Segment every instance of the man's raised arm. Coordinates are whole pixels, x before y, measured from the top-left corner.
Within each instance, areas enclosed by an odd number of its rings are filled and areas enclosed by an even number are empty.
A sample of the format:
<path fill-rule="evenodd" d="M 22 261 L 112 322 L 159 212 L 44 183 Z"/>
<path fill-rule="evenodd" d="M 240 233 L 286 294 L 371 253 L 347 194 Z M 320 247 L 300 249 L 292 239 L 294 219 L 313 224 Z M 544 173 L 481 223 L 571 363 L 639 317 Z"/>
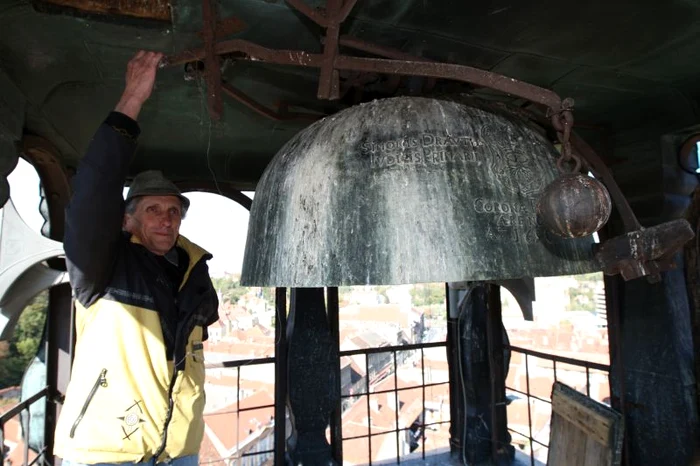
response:
<path fill-rule="evenodd" d="M 153 89 L 158 64 L 163 56 L 159 53 L 140 51 L 130 61 L 127 67 L 125 90 L 114 111 L 110 113 L 94 135 L 73 179 L 73 194 L 66 211 L 66 225 L 64 243 L 71 283 L 81 304 L 89 307 L 103 292 L 111 272 L 121 233 L 123 218 L 123 188 L 140 130 L 136 120 L 144 103 L 149 97 Z"/>

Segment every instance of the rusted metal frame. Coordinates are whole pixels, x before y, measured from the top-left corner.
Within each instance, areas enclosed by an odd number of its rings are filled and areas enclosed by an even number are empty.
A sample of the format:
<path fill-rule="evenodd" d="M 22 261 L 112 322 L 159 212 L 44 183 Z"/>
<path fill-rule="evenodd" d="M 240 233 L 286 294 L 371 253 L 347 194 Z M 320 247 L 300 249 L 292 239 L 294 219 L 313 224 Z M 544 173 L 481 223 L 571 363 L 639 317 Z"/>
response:
<path fill-rule="evenodd" d="M 338 54 L 338 44 L 340 25 L 340 16 L 341 0 L 327 0 L 327 14 L 329 19 L 326 31 L 323 54 L 323 60 L 320 72 L 317 96 L 319 99 L 330 100 L 337 100 L 339 97 L 339 73 L 335 66 L 335 61 Z"/>
<path fill-rule="evenodd" d="M 342 35 L 339 39 L 339 45 L 361 51 L 382 57 L 398 60 L 419 61 L 430 63 L 435 61 L 430 59 L 416 56 L 402 52 L 393 48 L 379 45 L 368 42 L 349 35 Z M 393 74 L 390 78 L 390 87 L 398 88 L 400 76 Z M 435 84 L 435 78 L 429 77 L 427 80 L 425 87 L 432 88 Z"/>
<path fill-rule="evenodd" d="M 275 307 L 276 311 L 275 330 L 275 406 L 274 411 L 275 417 L 274 444 L 274 465 L 281 465 L 286 464 L 285 460 L 286 442 L 286 402 L 288 394 L 288 382 L 287 378 L 288 364 L 288 347 L 286 335 L 287 329 L 287 289 L 279 287 L 275 289 Z"/>
<path fill-rule="evenodd" d="M 218 188 L 211 182 L 186 181 L 175 183 L 181 191 L 185 192 L 192 191 L 200 191 L 217 193 L 226 197 L 236 202 L 248 210 L 250 210 L 252 203 L 252 199 L 247 196 L 240 191 L 232 187 L 229 183 L 221 181 L 218 182 Z"/>
<path fill-rule="evenodd" d="M 357 0 L 344 0 L 343 6 L 342 7 L 339 12 L 338 17 L 338 21 L 339 23 L 343 23 L 347 18 L 349 14 L 352 10 L 356 4 Z"/>
<path fill-rule="evenodd" d="M 206 52 L 204 59 L 205 71 L 205 78 L 207 93 L 207 98 L 209 113 L 212 119 L 216 121 L 220 121 L 223 111 L 223 103 L 222 99 L 220 59 L 215 49 L 216 37 L 215 29 L 217 20 L 216 7 L 213 0 L 202 0 L 202 16 L 203 26 L 204 48 Z"/>
<path fill-rule="evenodd" d="M 420 76 L 455 80 L 489 88 L 531 101 L 556 111 L 560 110 L 562 99 L 553 91 L 487 71 L 463 65 L 420 61 L 403 61 L 388 59 L 354 57 L 339 55 L 335 59 L 335 67 L 338 70 L 370 72 L 389 74 Z M 322 68 L 324 55 L 295 50 L 273 50 L 239 38 L 233 40 L 218 42 L 215 47 L 215 52 L 220 55 L 239 53 L 245 54 L 242 59 L 285 65 Z M 163 66 L 172 66 L 202 59 L 205 55 L 204 49 L 198 48 L 169 57 L 163 62 Z"/>
<path fill-rule="evenodd" d="M 340 70 L 348 70 L 431 77 L 455 80 L 493 89 L 511 95 L 529 100 L 557 111 L 559 110 L 562 100 L 555 92 L 511 78 L 476 68 L 463 65 L 433 62 L 415 61 L 403 61 L 387 59 L 352 57 L 340 55 L 336 59 L 336 67 Z"/>
<path fill-rule="evenodd" d="M 390 47 L 380 45 L 365 41 L 350 35 L 341 35 L 339 38 L 339 44 L 342 46 L 365 52 L 382 57 L 398 60 L 413 61 L 418 61 L 431 63 L 435 63 L 434 60 L 405 53 Z"/>
<path fill-rule="evenodd" d="M 315 9 L 306 4 L 303 0 L 285 0 L 289 5 L 320 26 L 325 27 L 328 25 L 328 17 L 324 9 Z"/>
<path fill-rule="evenodd" d="M 275 121 L 283 121 L 302 120 L 315 121 L 323 117 L 323 115 L 317 115 L 302 113 L 276 111 L 268 108 L 251 98 L 241 90 L 222 80 L 222 91 L 227 95 L 260 115 Z"/>
<path fill-rule="evenodd" d="M 220 40 L 230 35 L 241 32 L 247 28 L 247 25 L 241 20 L 235 16 L 231 16 L 215 22 L 214 31 L 215 39 Z M 205 40 L 205 31 L 200 31 L 196 33 L 200 39 Z"/>

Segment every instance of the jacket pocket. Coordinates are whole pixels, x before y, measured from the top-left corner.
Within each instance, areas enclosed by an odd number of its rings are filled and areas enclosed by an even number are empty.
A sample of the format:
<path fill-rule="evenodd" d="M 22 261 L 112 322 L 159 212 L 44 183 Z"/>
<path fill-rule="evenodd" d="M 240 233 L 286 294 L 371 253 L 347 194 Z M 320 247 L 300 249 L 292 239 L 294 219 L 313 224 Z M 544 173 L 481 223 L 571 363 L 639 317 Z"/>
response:
<path fill-rule="evenodd" d="M 107 369 L 102 369 L 99 376 L 95 382 L 86 399 L 82 407 L 78 416 L 72 426 L 69 434 L 70 438 L 74 438 L 75 432 L 78 426 L 79 425 L 99 387 L 107 387 L 107 381 L 106 377 Z"/>

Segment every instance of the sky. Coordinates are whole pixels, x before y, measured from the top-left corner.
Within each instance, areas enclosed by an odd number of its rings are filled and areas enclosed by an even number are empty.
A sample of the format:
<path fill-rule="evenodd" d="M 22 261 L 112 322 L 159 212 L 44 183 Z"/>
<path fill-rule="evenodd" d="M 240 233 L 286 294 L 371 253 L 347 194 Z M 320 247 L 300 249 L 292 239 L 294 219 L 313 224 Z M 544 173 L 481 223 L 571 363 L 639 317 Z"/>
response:
<path fill-rule="evenodd" d="M 184 193 L 190 199 L 191 203 L 188 213 L 182 224 L 180 233 L 213 254 L 213 259 L 209 261 L 210 276 L 219 277 L 226 273 L 240 273 L 242 265 L 249 216 L 247 209 L 227 198 L 217 194 L 198 192 Z M 44 221 L 39 212 L 39 178 L 33 167 L 21 157 L 16 168 L 8 177 L 12 201 L 23 220 L 38 234 Z M 244 192 L 249 197 L 253 197 L 253 192 Z"/>

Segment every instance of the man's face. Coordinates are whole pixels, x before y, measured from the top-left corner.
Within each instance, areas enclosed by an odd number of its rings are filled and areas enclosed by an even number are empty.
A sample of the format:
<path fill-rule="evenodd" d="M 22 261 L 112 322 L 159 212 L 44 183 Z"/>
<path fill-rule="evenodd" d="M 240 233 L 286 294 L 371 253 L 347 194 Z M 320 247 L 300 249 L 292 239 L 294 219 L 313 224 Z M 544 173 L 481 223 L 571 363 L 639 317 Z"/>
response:
<path fill-rule="evenodd" d="M 124 229 L 138 238 L 147 249 L 158 255 L 164 255 L 174 246 L 179 234 L 179 230 L 182 218 L 182 205 L 179 197 L 167 195 L 169 196 L 144 196 L 140 198 L 133 214 L 125 214 L 124 221 Z"/>

